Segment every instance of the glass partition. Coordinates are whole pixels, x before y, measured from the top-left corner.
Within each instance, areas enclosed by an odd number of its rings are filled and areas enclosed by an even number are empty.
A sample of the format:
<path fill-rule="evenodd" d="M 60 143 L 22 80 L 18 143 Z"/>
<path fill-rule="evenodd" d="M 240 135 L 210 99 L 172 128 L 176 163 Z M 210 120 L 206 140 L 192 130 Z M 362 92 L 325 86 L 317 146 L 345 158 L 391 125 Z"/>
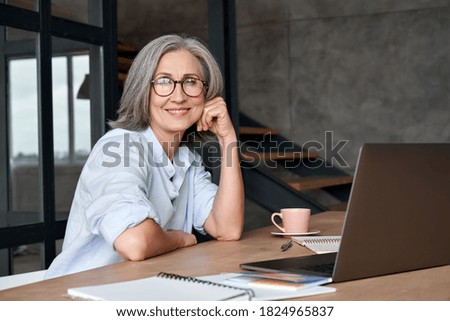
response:
<path fill-rule="evenodd" d="M 52 15 L 66 19 L 97 26 L 101 26 L 101 11 L 99 10 L 100 6 L 100 0 L 79 0 L 75 1 L 71 0 L 52 0 Z"/>
<path fill-rule="evenodd" d="M 42 243 L 35 243 L 33 244 L 21 245 L 17 247 L 10 249 L 13 257 L 13 270 L 14 274 L 26 273 L 29 272 L 39 270 L 41 269 L 41 258 L 40 260 L 42 249 Z"/>
<path fill-rule="evenodd" d="M 83 88 L 89 84 L 89 55 L 79 55 L 73 57 L 73 82 L 76 93 L 74 101 L 74 143 L 75 161 L 85 161 L 90 151 L 92 142 L 90 137 L 91 127 L 90 104 L 89 95 L 83 94 Z"/>
<path fill-rule="evenodd" d="M 89 155 L 91 143 L 91 125 L 89 91 L 89 45 L 65 39 L 53 38 L 53 48 L 54 56 L 52 60 L 53 95 L 53 119 L 55 190 L 55 197 L 56 219 L 60 220 L 67 219 L 78 179 L 85 161 Z"/>
<path fill-rule="evenodd" d="M 30 10 L 37 11 L 37 1 L 35 0 L 6 0 L 5 2 L 6 4 Z"/>
<path fill-rule="evenodd" d="M 6 104 L 9 118 L 8 126 L 9 140 L 9 168 L 10 212 L 7 218 L 7 225 L 11 226 L 34 223 L 41 221 L 38 214 L 40 209 L 39 184 L 39 175 L 38 108 L 37 65 L 34 41 L 27 40 L 36 38 L 35 33 L 19 30 L 24 36 L 22 40 L 16 39 L 12 42 L 8 41 L 5 44 L 8 55 L 7 62 L 7 77 L 9 85 Z M 12 28 L 8 28 L 12 33 L 19 34 Z"/>

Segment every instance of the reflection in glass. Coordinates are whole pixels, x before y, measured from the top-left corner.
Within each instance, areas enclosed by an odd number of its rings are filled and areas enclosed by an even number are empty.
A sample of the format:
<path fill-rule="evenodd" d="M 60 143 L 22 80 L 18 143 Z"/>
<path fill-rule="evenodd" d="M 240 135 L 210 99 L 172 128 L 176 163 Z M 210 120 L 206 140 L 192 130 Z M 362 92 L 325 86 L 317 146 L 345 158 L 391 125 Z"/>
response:
<path fill-rule="evenodd" d="M 7 40 L 12 42 L 13 41 L 17 41 L 30 40 L 30 44 L 28 45 L 29 49 L 32 45 L 34 48 L 34 39 L 35 41 L 37 36 L 35 33 L 19 29 L 9 27 L 5 27 L 6 29 L 5 35 Z M 33 49 L 33 56 L 35 56 L 34 51 Z M 19 41 L 16 44 L 20 45 Z"/>
<path fill-rule="evenodd" d="M 75 140 L 75 150 L 77 157 L 86 160 L 91 148 L 90 127 L 91 122 L 90 117 L 90 101 L 86 99 L 78 98 L 74 100 Z M 75 92 L 81 87 L 89 73 L 89 56 L 85 55 L 73 57 L 73 84 Z"/>
<path fill-rule="evenodd" d="M 53 112 L 55 179 L 55 203 L 57 220 L 66 219 L 68 215 L 79 176 L 90 151 L 90 100 L 77 98 L 77 93 L 82 84 L 86 74 L 89 74 L 89 53 L 87 44 L 53 37 L 53 48 L 54 56 L 52 60 L 53 96 Z"/>
<path fill-rule="evenodd" d="M 85 78 L 89 73 L 89 45 L 69 40 L 54 38 L 52 42 L 54 46 L 54 55 L 52 59 L 54 152 L 55 174 L 55 205 L 57 219 L 66 219 L 69 211 L 77 182 L 83 165 L 90 151 L 91 138 L 90 100 L 75 97 Z M 17 52 L 17 56 L 13 54 L 8 58 L 9 84 L 8 105 L 10 142 L 9 147 L 10 178 L 9 183 L 12 214 L 8 218 L 7 225 L 19 225 L 33 223 L 40 221 L 38 213 L 40 208 L 39 177 L 38 106 L 37 83 L 37 63 L 35 58 L 31 56 L 30 52 Z M 25 41 L 24 44 L 33 42 Z"/>
<path fill-rule="evenodd" d="M 41 255 L 43 255 L 43 243 L 35 243 L 33 244 L 22 245 L 11 249 L 11 253 L 13 258 L 12 266 L 13 270 L 13 274 L 17 274 L 30 272 L 45 269 L 42 265 Z M 61 254 L 63 240 L 61 239 L 55 241 L 56 249 L 56 255 Z"/>
<path fill-rule="evenodd" d="M 40 203 L 39 198 L 39 187 L 38 170 L 39 160 L 38 155 L 39 151 L 38 144 L 38 118 L 37 73 L 36 59 L 32 58 L 22 59 L 13 59 L 12 56 L 8 62 L 9 78 L 9 93 L 7 102 L 9 114 L 9 125 L 10 141 L 9 145 L 10 167 L 10 183 L 11 207 L 12 211 L 22 212 L 22 214 L 18 213 L 9 218 L 10 220 L 9 224 L 14 225 L 30 223 L 30 220 L 34 222 L 39 219 L 37 215 L 33 215 L 29 212 L 38 212 Z"/>
<path fill-rule="evenodd" d="M 54 141 L 54 155 L 55 163 L 59 163 L 62 161 L 67 161 L 69 152 L 69 134 L 68 130 L 69 126 L 68 111 L 68 95 L 67 72 L 67 57 L 54 57 L 52 60 L 53 103 L 53 113 Z"/>
<path fill-rule="evenodd" d="M 6 28 L 5 32 L 5 36 L 7 41 L 28 40 L 35 40 L 38 34 L 20 29 L 8 27 L 4 27 Z M 37 5 L 36 0 L 6 0 L 6 4 L 26 9 L 30 10 L 37 11 Z M 32 56 L 35 56 L 34 51 Z"/>
<path fill-rule="evenodd" d="M 34 244 L 22 245 L 11 249 L 13 257 L 13 274 L 17 274 L 35 271 L 42 269 L 41 264 L 41 259 L 42 243 L 36 243 Z"/>
<path fill-rule="evenodd" d="M 36 0 L 8 0 L 4 2 L 6 3 L 6 4 L 30 10 L 37 11 L 37 5 Z"/>
<path fill-rule="evenodd" d="M 101 14 L 101 1 L 97 0 L 79 0 L 75 1 L 71 0 L 52 0 L 52 15 L 60 17 L 66 19 L 98 26 L 101 26 L 100 20 Z"/>

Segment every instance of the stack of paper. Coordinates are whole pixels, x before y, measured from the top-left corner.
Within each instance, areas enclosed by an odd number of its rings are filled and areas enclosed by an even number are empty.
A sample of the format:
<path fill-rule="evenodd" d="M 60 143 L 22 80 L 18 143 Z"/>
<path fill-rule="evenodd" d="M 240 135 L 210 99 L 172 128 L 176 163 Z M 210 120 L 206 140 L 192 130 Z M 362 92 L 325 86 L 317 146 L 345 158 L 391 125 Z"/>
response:
<path fill-rule="evenodd" d="M 262 301 L 288 299 L 336 292 L 335 288 L 321 285 L 329 283 L 333 280 L 328 277 L 283 273 L 257 272 L 245 272 L 243 273 L 224 273 L 224 274 L 201 277 L 199 278 L 232 286 L 251 289 L 255 295 L 251 300 Z"/>

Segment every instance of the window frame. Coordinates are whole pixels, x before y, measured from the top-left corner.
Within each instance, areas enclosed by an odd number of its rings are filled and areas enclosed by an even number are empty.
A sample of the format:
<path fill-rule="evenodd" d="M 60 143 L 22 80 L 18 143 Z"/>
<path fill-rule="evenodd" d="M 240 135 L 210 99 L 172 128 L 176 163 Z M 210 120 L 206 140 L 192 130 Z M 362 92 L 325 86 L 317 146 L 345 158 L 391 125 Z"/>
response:
<path fill-rule="evenodd" d="M 38 114 L 40 207 L 39 214 L 42 218 L 42 222 L 17 226 L 0 227 L 0 275 L 13 274 L 12 255 L 12 248 L 22 245 L 37 243 L 42 243 L 41 258 L 41 268 L 47 268 L 56 256 L 56 240 L 64 237 L 67 220 L 56 220 L 55 197 L 55 181 L 53 143 L 52 59 L 53 55 L 52 36 L 84 43 L 90 48 L 90 86 L 97 86 L 96 97 L 89 97 L 95 108 L 91 108 L 91 144 L 95 143 L 105 132 L 106 121 L 115 117 L 118 100 L 117 65 L 117 7 L 116 0 L 89 0 L 89 21 L 96 22 L 95 25 L 87 24 L 52 16 L 50 1 L 37 1 L 38 11 L 33 11 L 5 4 L 4 0 L 0 0 L 0 26 L 21 29 L 37 33 L 36 48 L 36 56 L 38 68 Z M 10 214 L 9 177 L 9 138 L 8 128 L 6 68 L 7 54 L 5 48 L 5 32 L 0 32 L 0 39 L 0 117 L 0 220 Z M 0 226 L 6 226 L 5 221 L 0 221 Z"/>

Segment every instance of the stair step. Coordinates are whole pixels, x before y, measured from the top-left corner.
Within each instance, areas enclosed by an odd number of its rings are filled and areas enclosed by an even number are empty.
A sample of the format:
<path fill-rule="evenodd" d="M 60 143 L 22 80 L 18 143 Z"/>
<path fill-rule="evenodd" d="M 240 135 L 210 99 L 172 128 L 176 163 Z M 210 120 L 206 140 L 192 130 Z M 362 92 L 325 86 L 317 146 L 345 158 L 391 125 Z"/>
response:
<path fill-rule="evenodd" d="M 121 56 L 128 56 L 132 57 L 136 56 L 138 52 L 138 48 L 131 45 L 126 44 L 122 43 L 118 43 L 117 46 L 118 55 Z"/>
<path fill-rule="evenodd" d="M 269 134 L 274 135 L 278 135 L 278 130 L 274 128 L 258 127 L 241 126 L 239 129 L 240 136 L 241 135 L 264 135 Z"/>
<path fill-rule="evenodd" d="M 125 79 L 126 79 L 127 74 L 122 72 L 119 72 L 118 75 L 118 81 L 119 85 L 123 87 Z"/>
<path fill-rule="evenodd" d="M 118 70 L 122 72 L 127 73 L 130 68 L 133 61 L 133 59 L 124 57 L 118 57 Z"/>
<path fill-rule="evenodd" d="M 270 160 L 286 160 L 303 159 L 307 158 L 311 160 L 318 157 L 318 153 L 308 152 L 285 152 L 275 153 L 253 152 L 245 152 L 245 151 L 241 153 L 241 158 L 245 161 L 249 161 Z"/>
<path fill-rule="evenodd" d="M 123 87 L 124 82 L 128 72 L 131 66 L 134 59 L 138 52 L 138 49 L 134 46 L 122 43 L 117 43 L 118 63 L 118 82 L 119 86 Z"/>
<path fill-rule="evenodd" d="M 308 177 L 303 177 L 286 181 L 291 187 L 299 191 L 307 190 L 312 189 L 318 189 L 326 187 L 337 186 L 342 185 L 351 184 L 353 180 L 353 176 L 312 176 Z"/>

